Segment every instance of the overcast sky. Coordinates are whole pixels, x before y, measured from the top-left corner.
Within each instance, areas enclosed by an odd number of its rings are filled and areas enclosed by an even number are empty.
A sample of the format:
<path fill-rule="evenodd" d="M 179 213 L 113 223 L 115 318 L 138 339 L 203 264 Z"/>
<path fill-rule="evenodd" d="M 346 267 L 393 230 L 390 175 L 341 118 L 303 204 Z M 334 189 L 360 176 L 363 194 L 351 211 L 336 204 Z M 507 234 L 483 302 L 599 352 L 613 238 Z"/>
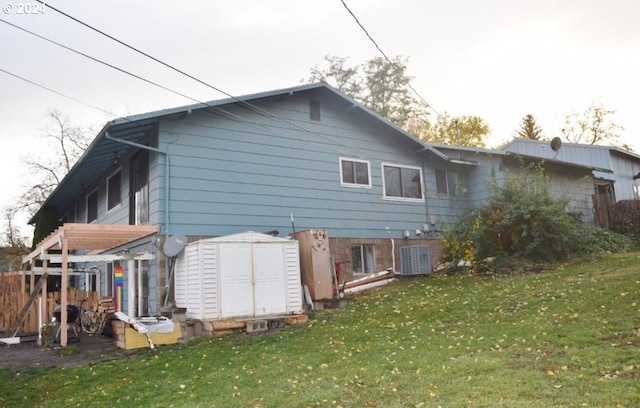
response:
<path fill-rule="evenodd" d="M 595 101 L 616 112 L 612 119 L 624 128 L 622 140 L 640 152 L 640 124 L 635 101 L 640 92 L 640 0 L 344 0 L 347 5 L 387 55 L 408 57 L 408 73 L 414 78 L 412 85 L 438 113 L 481 116 L 493 130 L 487 143 L 490 147 L 512 138 L 526 114 L 534 114 L 546 137 L 559 136 L 566 114 L 584 111 Z M 312 66 L 322 64 L 325 55 L 349 57 L 348 63 L 359 64 L 380 54 L 339 0 L 209 0 L 205 1 L 125 0 L 52 0 L 50 5 L 104 32 L 235 96 L 299 85 L 309 74 Z M 22 163 L 25 156 L 37 157 L 47 152 L 41 136 L 51 123 L 46 113 L 54 108 L 68 115 L 74 124 L 94 127 L 93 136 L 112 117 L 128 115 L 189 104 L 193 102 L 168 91 L 159 89 L 0 22 L 0 68 L 102 110 L 94 109 L 0 72 L 0 140 L 5 154 L 0 163 L 0 208 L 5 207 L 29 185 L 28 171 Z M 172 71 L 48 8 L 25 7 L 36 3 L 2 0 L 1 19 L 199 100 L 215 100 L 225 96 Z M 30 229 L 23 227 L 23 234 L 30 234 Z"/>

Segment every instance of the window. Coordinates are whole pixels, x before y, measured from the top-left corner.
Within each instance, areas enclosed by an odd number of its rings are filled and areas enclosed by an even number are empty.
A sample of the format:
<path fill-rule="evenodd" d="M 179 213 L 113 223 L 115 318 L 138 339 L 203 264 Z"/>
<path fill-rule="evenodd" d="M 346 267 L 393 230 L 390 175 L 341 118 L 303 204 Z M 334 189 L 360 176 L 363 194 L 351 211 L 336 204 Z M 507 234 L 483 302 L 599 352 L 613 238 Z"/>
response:
<path fill-rule="evenodd" d="M 104 287 L 100 294 L 103 296 L 108 296 L 113 298 L 114 292 L 114 277 L 113 270 L 114 268 L 113 263 L 107 263 L 105 273 L 106 276 L 104 280 Z"/>
<path fill-rule="evenodd" d="M 146 224 L 149 220 L 149 188 L 148 186 L 149 150 L 141 150 L 131 159 L 129 190 L 130 188 L 129 201 L 129 223 L 135 225 Z"/>
<path fill-rule="evenodd" d="M 119 206 L 121 202 L 121 171 L 119 170 L 107 179 L 107 212 Z"/>
<path fill-rule="evenodd" d="M 370 166 L 368 161 L 352 159 L 340 158 L 340 169 L 341 185 L 351 187 L 360 187 L 371 188 L 370 173 Z"/>
<path fill-rule="evenodd" d="M 310 116 L 310 120 L 319 121 L 320 121 L 321 118 L 320 113 L 320 102 L 317 100 L 309 100 Z"/>
<path fill-rule="evenodd" d="M 440 194 L 454 196 L 459 196 L 458 177 L 457 173 L 453 172 L 441 170 L 436 169 L 435 173 L 436 177 L 436 190 L 437 194 Z"/>
<path fill-rule="evenodd" d="M 390 199 L 410 201 L 423 201 L 422 182 L 422 175 L 419 167 L 399 166 L 395 165 L 383 164 L 383 176 L 384 198 Z"/>
<path fill-rule="evenodd" d="M 352 269 L 354 273 L 373 273 L 375 270 L 374 245 L 354 245 L 351 247 L 352 261 Z"/>
<path fill-rule="evenodd" d="M 97 220 L 98 210 L 98 195 L 97 190 L 95 190 L 89 194 L 86 199 L 86 205 L 87 223 L 93 222 Z"/>

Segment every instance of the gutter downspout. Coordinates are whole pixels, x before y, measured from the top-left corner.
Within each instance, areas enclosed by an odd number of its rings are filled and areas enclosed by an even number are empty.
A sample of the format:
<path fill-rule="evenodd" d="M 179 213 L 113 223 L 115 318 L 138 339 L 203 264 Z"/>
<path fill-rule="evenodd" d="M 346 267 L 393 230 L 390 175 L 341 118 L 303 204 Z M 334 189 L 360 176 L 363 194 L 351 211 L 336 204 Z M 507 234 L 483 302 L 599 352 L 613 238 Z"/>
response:
<path fill-rule="evenodd" d="M 119 139 L 111 136 L 108 131 L 104 133 L 106 138 L 115 142 L 146 150 L 155 152 L 164 155 L 165 179 L 165 235 L 168 236 L 170 231 L 169 220 L 169 210 L 170 206 L 169 199 L 169 165 L 168 152 L 163 151 L 157 148 L 137 143 Z"/>
<path fill-rule="evenodd" d="M 391 243 L 391 247 L 392 265 L 392 269 L 395 274 L 396 272 L 396 267 L 395 269 L 396 264 L 395 255 L 395 242 L 393 238 L 390 238 Z"/>

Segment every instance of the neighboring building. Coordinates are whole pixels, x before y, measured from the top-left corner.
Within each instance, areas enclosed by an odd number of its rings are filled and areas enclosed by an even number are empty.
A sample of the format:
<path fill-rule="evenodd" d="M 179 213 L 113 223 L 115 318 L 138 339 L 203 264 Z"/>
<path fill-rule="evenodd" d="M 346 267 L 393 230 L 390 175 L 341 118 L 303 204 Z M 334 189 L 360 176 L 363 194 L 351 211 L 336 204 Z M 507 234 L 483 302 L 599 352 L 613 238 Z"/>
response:
<path fill-rule="evenodd" d="M 107 123 L 75 166 L 45 202 L 39 214 L 52 213 L 62 223 L 156 226 L 158 232 L 125 244 L 91 246 L 110 254 L 150 253 L 153 257 L 140 257 L 135 261 L 97 263 L 98 274 L 86 281 L 81 276 L 75 285 L 99 291 L 101 295 L 112 296 L 123 267 L 136 269 L 122 273 L 124 282 L 119 282 L 125 293 L 123 308 L 138 315 L 157 314 L 164 302 L 171 271 L 160 249 L 168 235 L 185 235 L 189 242 L 248 231 L 277 232 L 282 236 L 309 229 L 327 229 L 332 259 L 341 266 L 343 279 L 391 268 L 401 272 L 406 246 L 428 248 L 418 261 L 429 269 L 439 260 L 442 247 L 437 234 L 445 222 L 450 222 L 487 199 L 487 179 L 508 169 L 517 170 L 517 161 L 508 152 L 427 145 L 326 84 L 312 84 L 127 117 Z M 590 167 L 556 162 L 548 164 L 563 190 L 575 189 L 577 208 L 584 204 L 584 186 L 576 181 L 592 172 Z"/>
<path fill-rule="evenodd" d="M 606 196 L 610 202 L 640 198 L 640 155 L 617 147 L 611 146 L 592 145 L 563 143 L 557 151 L 551 150 L 550 142 L 524 139 L 515 139 L 505 146 L 504 150 L 511 153 L 517 153 L 540 158 L 582 165 L 594 168 L 592 173 L 593 179 L 593 194 Z"/>
<path fill-rule="evenodd" d="M 490 193 L 488 189 L 490 180 L 499 184 L 503 183 L 506 177 L 521 174 L 522 166 L 541 161 L 537 157 L 525 154 L 514 154 L 508 151 L 441 145 L 432 145 L 433 148 L 450 158 L 451 162 L 457 165 L 457 172 L 454 176 L 459 182 L 461 191 L 467 200 L 460 208 L 455 209 L 451 208 L 451 212 L 456 215 L 465 210 L 478 207 L 486 203 Z M 548 159 L 543 162 L 545 174 L 549 181 L 549 192 L 556 197 L 564 197 L 569 199 L 569 205 L 571 209 L 581 214 L 584 223 L 594 224 L 593 212 L 591 175 L 593 168 L 587 165 L 560 162 L 552 159 Z"/>
<path fill-rule="evenodd" d="M 607 146 L 563 143 L 555 152 L 551 147 L 549 142 L 523 139 L 515 139 L 503 148 L 509 153 L 522 154 L 543 159 L 586 166 L 593 168 L 589 179 L 591 186 L 591 205 L 596 225 L 609 227 L 610 223 L 608 206 L 613 203 L 623 200 L 632 200 L 640 198 L 640 155 L 614 146 Z"/>

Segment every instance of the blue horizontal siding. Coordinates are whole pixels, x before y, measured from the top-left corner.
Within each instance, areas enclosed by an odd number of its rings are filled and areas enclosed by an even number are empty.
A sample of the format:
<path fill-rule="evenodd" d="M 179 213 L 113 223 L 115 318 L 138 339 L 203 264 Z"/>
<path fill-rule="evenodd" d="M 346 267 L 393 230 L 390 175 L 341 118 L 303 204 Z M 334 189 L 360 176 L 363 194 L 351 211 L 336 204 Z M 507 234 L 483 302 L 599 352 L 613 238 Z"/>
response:
<path fill-rule="evenodd" d="M 171 164 L 170 217 L 172 232 L 206 235 L 217 235 L 249 230 L 278 229 L 285 234 L 291 231 L 290 213 L 294 214 L 297 228 L 329 228 L 333 236 L 356 237 L 390 237 L 393 231 L 398 238 L 402 230 L 419 228 L 426 220 L 427 208 L 425 202 L 396 202 L 383 199 L 381 163 L 388 162 L 421 167 L 423 159 L 416 152 L 418 145 L 399 134 L 389 132 L 389 128 L 373 127 L 337 108 L 323 105 L 322 120 L 318 123 L 309 121 L 308 100 L 294 97 L 279 101 L 278 105 L 266 106 L 270 111 L 287 118 L 288 124 L 238 108 L 233 112 L 241 115 L 244 122 L 207 114 L 194 114 L 183 120 L 163 121 L 160 127 L 160 143 L 169 151 Z M 369 189 L 340 187 L 339 156 L 369 160 L 373 187 Z M 158 192 L 162 198 L 162 184 Z"/>

